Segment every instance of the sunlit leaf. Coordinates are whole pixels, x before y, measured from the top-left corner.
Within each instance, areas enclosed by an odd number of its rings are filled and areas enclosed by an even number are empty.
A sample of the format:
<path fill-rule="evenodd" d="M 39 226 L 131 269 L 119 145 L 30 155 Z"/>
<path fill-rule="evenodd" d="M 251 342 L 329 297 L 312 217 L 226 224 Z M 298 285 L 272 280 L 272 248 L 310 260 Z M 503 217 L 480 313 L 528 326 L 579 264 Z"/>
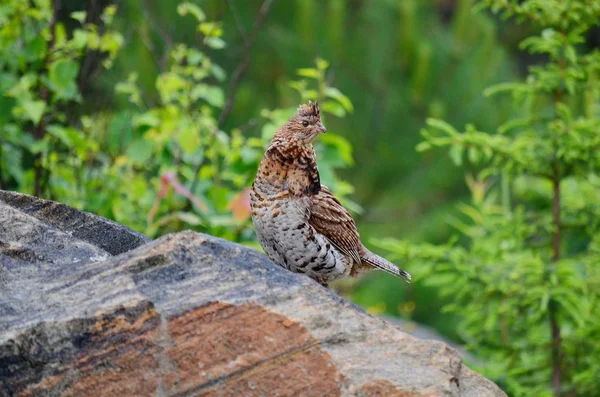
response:
<path fill-rule="evenodd" d="M 226 45 L 225 41 L 218 37 L 209 37 L 205 38 L 204 43 L 211 48 L 216 49 L 221 49 L 226 47 Z"/>
<path fill-rule="evenodd" d="M 139 165 L 143 165 L 152 155 L 154 145 L 150 142 L 142 138 L 139 138 L 131 143 L 127 148 L 125 154 L 134 164 Z"/>
<path fill-rule="evenodd" d="M 177 7 L 177 11 L 180 15 L 184 16 L 189 13 L 195 17 L 197 21 L 201 22 L 205 20 L 206 16 L 202 10 L 196 5 L 192 3 L 188 2 L 182 2 Z"/>
<path fill-rule="evenodd" d="M 37 100 L 39 101 L 26 100 L 21 103 L 21 105 L 25 111 L 25 112 L 29 119 L 35 124 L 39 123 L 46 109 L 46 103 L 43 101 Z"/>
<path fill-rule="evenodd" d="M 87 15 L 85 11 L 75 11 L 70 14 L 70 17 L 76 20 L 82 24 L 85 22 L 86 18 Z"/>
<path fill-rule="evenodd" d="M 343 106 L 346 111 L 351 112 L 354 110 L 353 106 L 349 98 L 343 94 L 341 92 L 339 89 L 332 87 L 327 87 L 326 91 L 325 91 L 327 96 L 331 98 L 335 99 Z"/>
<path fill-rule="evenodd" d="M 311 68 L 303 68 L 297 70 L 297 74 L 300 76 L 305 77 L 317 79 L 320 75 L 320 73 L 317 69 Z"/>

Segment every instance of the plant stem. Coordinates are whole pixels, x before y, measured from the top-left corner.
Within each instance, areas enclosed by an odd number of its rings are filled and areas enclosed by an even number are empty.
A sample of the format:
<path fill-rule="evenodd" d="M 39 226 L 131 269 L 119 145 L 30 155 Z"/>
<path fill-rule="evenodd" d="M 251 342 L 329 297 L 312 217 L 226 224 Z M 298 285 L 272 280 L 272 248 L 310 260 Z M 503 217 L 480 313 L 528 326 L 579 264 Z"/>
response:
<path fill-rule="evenodd" d="M 560 397 L 561 393 L 562 378 L 561 361 L 562 357 L 561 332 L 557 317 L 557 306 L 556 302 L 551 300 L 548 306 L 550 327 L 552 339 L 551 345 L 552 359 L 552 383 L 555 397 Z M 560 172 L 558 164 L 556 162 L 553 168 L 553 193 L 552 216 L 554 227 L 554 231 L 552 237 L 552 251 L 553 253 L 552 262 L 555 263 L 559 261 L 561 256 L 561 231 L 560 202 L 561 198 L 560 193 Z"/>
<path fill-rule="evenodd" d="M 42 185 L 44 176 L 44 169 L 42 163 L 42 153 L 37 153 L 34 158 L 34 196 L 41 197 L 42 193 L 44 189 Z M 55 29 L 58 18 L 58 12 L 60 7 L 59 0 L 52 1 L 53 15 L 49 26 L 50 36 L 45 62 L 46 68 L 49 63 L 51 55 L 54 49 Z M 38 124 L 34 128 L 33 135 L 36 140 L 40 140 L 43 139 L 46 133 L 46 120 L 45 115 L 42 115 Z M 46 86 L 42 86 L 40 93 L 40 98 L 44 101 L 48 103 L 50 94 L 49 90 Z M 49 169 L 45 171 L 49 173 Z"/>
<path fill-rule="evenodd" d="M 510 177 L 507 171 L 503 171 L 501 175 L 501 199 L 503 211 L 505 215 L 509 214 L 511 210 L 510 193 Z"/>
<path fill-rule="evenodd" d="M 560 192 L 560 173 L 559 168 L 557 164 L 555 164 L 553 172 L 553 194 L 552 217 L 555 228 L 552 238 L 552 248 L 553 254 L 552 261 L 556 262 L 560 259 L 561 255 L 561 224 L 560 203 L 561 199 Z"/>
<path fill-rule="evenodd" d="M 3 176 L 2 169 L 2 165 L 3 147 L 3 143 L 1 139 L 0 141 L 0 190 L 4 190 L 6 189 Z"/>
<path fill-rule="evenodd" d="M 561 330 L 558 321 L 558 306 L 556 301 L 550 299 L 548 309 L 549 322 L 552 340 L 551 343 L 552 368 L 552 384 L 555 397 L 561 397 L 562 379 L 562 347 Z M 560 208 L 561 197 L 560 193 L 561 171 L 559 161 L 557 157 L 558 144 L 555 140 L 554 149 L 554 158 L 552 170 L 553 197 L 552 210 L 552 220 L 554 227 L 554 231 L 552 237 L 552 261 L 555 265 L 561 258 L 561 234 L 562 230 Z M 554 98 L 555 106 L 563 102 L 563 92 L 562 88 L 557 88 L 554 94 Z M 562 75 L 566 66 L 565 58 L 558 59 L 558 66 Z M 562 38 L 566 36 L 565 32 L 561 31 Z M 554 267 L 553 271 L 557 270 Z"/>

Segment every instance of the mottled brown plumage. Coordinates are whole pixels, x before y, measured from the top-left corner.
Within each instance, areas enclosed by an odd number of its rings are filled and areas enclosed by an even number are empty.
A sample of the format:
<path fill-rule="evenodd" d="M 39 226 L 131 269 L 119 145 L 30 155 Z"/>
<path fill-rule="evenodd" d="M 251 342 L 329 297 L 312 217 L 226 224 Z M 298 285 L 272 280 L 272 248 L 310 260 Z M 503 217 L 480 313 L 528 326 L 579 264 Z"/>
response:
<path fill-rule="evenodd" d="M 356 263 L 360 263 L 360 253 L 362 245 L 355 223 L 352 217 L 330 190 L 322 184 L 320 192 L 312 197 L 310 216 L 308 223 L 315 228 L 316 231 L 326 236 L 336 248 L 354 259 Z"/>
<path fill-rule="evenodd" d="M 316 103 L 310 102 L 299 107 L 298 112 L 278 130 L 265 153 L 257 174 L 251 194 L 252 219 L 261 245 L 271 260 L 292 271 L 304 273 L 323 284 L 349 276 L 355 276 L 373 268 L 410 280 L 410 275 L 386 260 L 369 251 L 362 243 L 353 218 L 328 188 L 321 185 L 312 142 L 320 133 L 327 132 L 321 121 L 319 108 Z"/>

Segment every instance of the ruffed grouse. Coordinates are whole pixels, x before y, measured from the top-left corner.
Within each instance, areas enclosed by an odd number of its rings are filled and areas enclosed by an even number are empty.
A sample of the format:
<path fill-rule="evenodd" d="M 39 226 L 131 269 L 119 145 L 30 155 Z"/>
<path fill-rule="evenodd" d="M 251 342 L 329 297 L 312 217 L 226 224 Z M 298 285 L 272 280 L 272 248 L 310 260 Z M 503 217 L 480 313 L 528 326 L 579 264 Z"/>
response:
<path fill-rule="evenodd" d="M 262 159 L 251 193 L 252 220 L 261 245 L 269 258 L 281 266 L 294 272 L 304 273 L 324 285 L 347 276 L 355 276 L 375 268 L 403 278 L 410 282 L 410 275 L 383 258 L 371 252 L 362 244 L 353 218 L 326 186 L 321 185 L 312 142 L 319 134 L 327 131 L 320 120 L 320 111 L 317 103 L 311 102 L 299 107 L 297 113 L 277 131 Z"/>

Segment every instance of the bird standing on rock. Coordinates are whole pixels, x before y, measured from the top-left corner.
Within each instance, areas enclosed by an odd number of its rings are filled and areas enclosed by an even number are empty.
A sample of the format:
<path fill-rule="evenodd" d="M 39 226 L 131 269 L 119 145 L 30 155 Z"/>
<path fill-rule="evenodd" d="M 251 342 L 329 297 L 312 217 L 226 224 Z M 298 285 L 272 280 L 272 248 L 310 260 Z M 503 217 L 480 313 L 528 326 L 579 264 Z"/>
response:
<path fill-rule="evenodd" d="M 291 271 L 305 274 L 325 286 L 330 282 L 350 276 L 356 276 L 372 269 L 378 269 L 410 281 L 411 276 L 385 259 L 371 252 L 362 244 L 353 218 L 328 188 L 321 184 L 312 142 L 321 133 L 325 133 L 326 129 L 322 123 L 318 103 L 310 102 L 299 107 L 297 113 L 277 131 L 266 151 L 260 165 L 250 194 L 253 223 L 261 245 L 269 258 L 277 264 Z"/>

